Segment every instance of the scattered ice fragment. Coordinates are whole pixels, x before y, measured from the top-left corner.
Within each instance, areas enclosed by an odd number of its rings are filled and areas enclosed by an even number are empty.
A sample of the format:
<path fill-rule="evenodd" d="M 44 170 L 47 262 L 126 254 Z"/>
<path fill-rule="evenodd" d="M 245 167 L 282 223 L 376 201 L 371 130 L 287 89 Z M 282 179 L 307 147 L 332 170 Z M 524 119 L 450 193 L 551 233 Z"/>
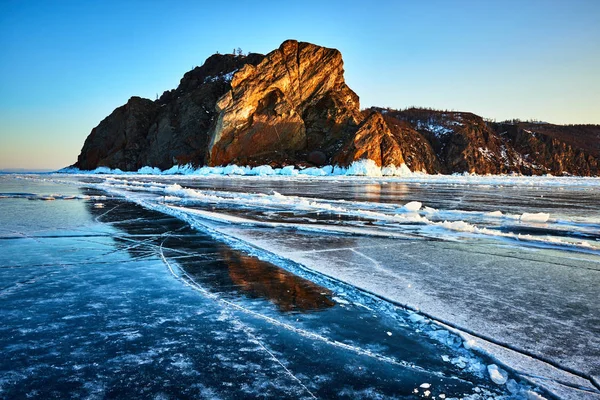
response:
<path fill-rule="evenodd" d="M 509 379 L 511 380 L 508 380 L 506 385 L 508 390 L 511 394 L 516 394 L 518 393 L 520 389 L 518 383 L 513 379 Z"/>
<path fill-rule="evenodd" d="M 527 399 L 530 400 L 545 400 L 547 399 L 538 393 L 533 391 L 528 391 L 526 392 L 527 396 Z"/>
<path fill-rule="evenodd" d="M 445 399 L 446 397 L 446 395 L 442 393 L 441 395 L 440 393 L 438 397 L 442 399 Z"/>
<path fill-rule="evenodd" d="M 523 213 L 520 218 L 521 221 L 530 222 L 538 222 L 543 223 L 548 221 L 549 217 L 549 213 L 544 213 L 540 212 L 538 213 Z"/>
<path fill-rule="evenodd" d="M 404 209 L 411 212 L 416 212 L 420 210 L 422 206 L 422 203 L 417 201 L 411 201 L 403 206 Z"/>
<path fill-rule="evenodd" d="M 424 393 L 425 398 L 426 397 L 430 397 L 428 396 L 432 393 L 428 390 L 427 389 Z"/>
<path fill-rule="evenodd" d="M 424 383 L 420 385 L 421 388 L 428 389 L 432 386 L 431 385 L 430 383 Z"/>
<path fill-rule="evenodd" d="M 344 304 L 346 305 L 351 304 L 348 301 L 336 296 L 335 295 L 332 299 L 336 302 L 340 304 Z"/>
<path fill-rule="evenodd" d="M 502 217 L 503 215 L 504 214 L 500 211 L 492 211 L 494 212 L 489 212 L 485 214 L 486 216 L 495 217 Z"/>
<path fill-rule="evenodd" d="M 413 388 L 413 393 L 418 393 L 419 391 L 416 387 L 414 390 Z"/>
<path fill-rule="evenodd" d="M 411 313 L 409 316 L 409 318 L 412 322 L 417 323 L 425 323 L 426 321 L 426 319 L 424 317 L 420 315 L 415 313 Z"/>
<path fill-rule="evenodd" d="M 444 362 L 450 362 L 450 357 L 446 355 L 442 355 L 441 357 Z"/>
<path fill-rule="evenodd" d="M 466 349 L 470 349 L 476 345 L 475 341 L 471 339 L 467 340 L 466 339 L 463 343 L 463 345 Z"/>
<path fill-rule="evenodd" d="M 388 331 L 389 332 L 386 332 L 388 336 L 392 336 L 392 332 Z"/>
<path fill-rule="evenodd" d="M 465 232 L 475 232 L 477 228 L 473 225 L 464 221 L 460 220 L 458 221 L 445 221 L 441 223 L 438 223 L 438 225 L 450 230 Z"/>
<path fill-rule="evenodd" d="M 491 379 L 495 384 L 501 385 L 505 384 L 507 381 L 508 375 L 504 370 L 500 369 L 497 365 L 493 364 L 487 366 L 487 369 Z"/>

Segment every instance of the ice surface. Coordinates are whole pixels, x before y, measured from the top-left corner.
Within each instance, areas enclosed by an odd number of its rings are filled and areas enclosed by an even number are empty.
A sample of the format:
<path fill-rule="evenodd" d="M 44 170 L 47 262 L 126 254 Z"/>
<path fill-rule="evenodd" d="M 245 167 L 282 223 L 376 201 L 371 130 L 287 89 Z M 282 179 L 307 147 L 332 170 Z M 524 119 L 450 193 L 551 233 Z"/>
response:
<path fill-rule="evenodd" d="M 341 281 L 417 311 L 406 318 L 412 324 L 416 324 L 434 340 L 452 348 L 471 348 L 501 360 L 498 365 L 567 398 L 598 398 L 598 389 L 590 382 L 599 370 L 598 303 L 590 300 L 598 297 L 599 252 L 598 179 L 587 179 L 459 176 L 394 178 L 302 177 L 267 176 L 256 178 L 235 175 L 227 178 L 186 176 L 176 177 L 119 176 L 98 179 L 94 184 L 116 196 L 122 196 L 150 208 L 175 216 L 200 229 L 210 231 L 233 243 L 242 243 L 267 254 L 296 263 L 309 271 Z M 438 355 L 440 361 L 469 371 L 486 371 L 486 367 L 464 355 Z M 459 344 L 443 330 L 429 330 L 426 315 L 472 337 Z M 522 214 L 549 214 L 545 222 L 522 219 Z M 412 202 L 423 203 L 415 212 L 402 208 Z"/>
<path fill-rule="evenodd" d="M 163 195 L 148 188 L 131 191 L 129 199 L 165 210 L 162 214 L 138 206 L 109 191 L 102 201 L 103 209 L 93 207 L 100 192 L 80 187 L 82 199 L 66 202 L 32 202 L 20 197 L 4 197 L 0 225 L 4 231 L 17 230 L 20 236 L 3 236 L 0 276 L 1 319 L 0 342 L 4 357 L 0 358 L 0 392 L 8 398 L 38 397 L 219 398 L 291 397 L 298 398 L 375 397 L 407 396 L 423 382 L 431 382 L 430 396 L 448 392 L 453 398 L 471 394 L 480 398 L 508 396 L 506 389 L 495 388 L 486 376 L 443 362 L 438 353 L 441 345 L 453 357 L 464 356 L 466 350 L 447 346 L 409 323 L 406 311 L 359 292 L 353 287 L 325 280 L 322 275 L 311 276 L 317 284 L 260 259 L 252 250 L 239 251 L 205 233 L 192 230 L 182 214 L 173 219 L 167 213 L 183 213 L 184 207 L 174 208 L 162 203 Z M 186 216 L 206 220 L 204 213 Z M 70 192 L 66 185 L 52 192 Z M 239 221 L 231 219 L 226 225 L 237 226 Z M 39 196 L 40 189 L 29 192 Z"/>
<path fill-rule="evenodd" d="M 556 215 L 556 222 L 548 221 L 543 234 L 531 233 L 537 231 L 509 225 L 511 221 L 534 222 L 521 219 L 524 209 L 531 214 L 550 213 L 537 210 L 531 203 L 497 212 L 490 212 L 499 205 L 491 203 L 477 210 L 452 210 L 434 203 L 428 209 L 418 210 L 420 215 L 404 228 L 390 224 L 398 217 L 408 224 L 409 215 L 398 215 L 398 209 L 404 206 L 399 198 L 393 203 L 364 202 L 348 199 L 331 200 L 323 197 L 291 195 L 280 190 L 259 194 L 191 189 L 184 198 L 200 198 L 207 196 L 207 204 L 220 204 L 221 210 L 211 212 L 235 226 L 215 228 L 222 233 L 299 263 L 309 268 L 393 300 L 489 339 L 510 345 L 514 354 L 524 351 L 589 376 L 595 374 L 598 344 L 581 349 L 575 344 L 590 341 L 596 334 L 594 324 L 584 323 L 582 312 L 598 315 L 597 309 L 587 311 L 570 306 L 577 299 L 598 297 L 597 286 L 589 281 L 592 276 L 587 267 L 597 270 L 600 264 L 597 255 L 584 253 L 587 243 L 594 249 L 595 241 L 574 239 L 565 235 L 564 224 L 572 231 L 592 236 L 597 223 L 593 215 Z M 296 224 L 284 222 L 285 218 L 268 223 L 271 228 L 288 229 L 295 226 L 293 232 L 258 230 L 265 222 L 259 213 L 236 221 L 231 214 L 237 207 L 268 208 L 294 209 L 299 213 L 315 211 L 364 218 L 384 223 L 379 230 L 381 234 L 408 232 L 419 237 L 435 237 L 437 227 L 449 231 L 477 235 L 473 237 L 452 236 L 449 232 L 436 236 L 450 241 L 441 246 L 435 242 L 391 238 L 367 239 L 369 227 L 348 220 L 344 226 L 363 238 L 345 238 L 340 246 L 331 243 L 332 237 L 311 235 L 310 239 L 299 232 L 317 227 L 315 223 Z M 505 250 L 506 243 L 489 241 L 495 238 L 515 238 L 520 242 L 555 244 L 576 250 L 577 257 L 560 249 L 531 253 L 519 244 Z M 199 209 L 201 203 L 180 206 L 177 213 L 201 217 L 199 221 L 206 220 L 207 211 Z M 551 388 L 550 382 L 573 379 L 568 371 L 558 369 L 547 372 L 545 386 Z M 519 358 L 515 355 L 502 359 L 509 367 L 512 361 L 527 376 L 532 365 L 513 361 Z M 469 363 L 468 359 L 456 358 L 455 365 L 465 368 Z M 553 387 L 554 391 L 573 398 L 568 389 Z M 319 225 L 330 224 L 330 218 L 318 217 Z M 566 289 L 564 276 L 569 276 L 572 287 Z M 422 316 L 414 313 L 413 322 L 419 322 Z M 510 187 L 505 189 L 509 194 L 519 192 Z M 507 298 L 505 289 L 509 284 L 511 296 Z M 543 330 L 544 337 L 531 334 Z M 552 200 L 545 191 L 544 202 Z M 584 385 L 593 393 L 589 380 Z M 449 216 L 455 220 L 435 220 Z M 429 200 L 435 196 L 429 195 L 420 198 Z M 469 191 L 470 187 L 461 187 L 462 192 Z M 548 270 L 548 259 L 553 261 Z M 490 188 L 491 194 L 498 188 Z"/>

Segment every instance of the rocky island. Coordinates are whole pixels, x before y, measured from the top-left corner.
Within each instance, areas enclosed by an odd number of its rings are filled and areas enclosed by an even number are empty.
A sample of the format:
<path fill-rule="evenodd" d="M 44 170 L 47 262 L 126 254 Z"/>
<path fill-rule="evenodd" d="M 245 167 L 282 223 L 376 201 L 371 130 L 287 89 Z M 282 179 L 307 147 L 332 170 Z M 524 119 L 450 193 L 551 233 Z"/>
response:
<path fill-rule="evenodd" d="M 176 165 L 191 164 L 195 166 L 246 165 L 297 166 L 348 165 L 357 160 L 371 159 L 379 166 L 407 166 L 412 172 L 445 173 L 465 172 L 483 174 L 521 173 L 528 175 L 545 174 L 595 176 L 600 174 L 600 125 L 578 125 L 562 126 L 539 122 L 493 122 L 471 113 L 417 109 L 397 110 L 374 107 L 361 110 L 358 95 L 345 84 L 342 54 L 337 50 L 288 39 L 277 49 L 265 55 L 251 53 L 247 55 L 214 54 L 202 65 L 186 73 L 177 88 L 166 92 L 155 101 L 134 96 L 103 120 L 88 136 L 74 167 L 84 170 L 106 167 L 132 171 L 148 166 L 166 169 Z"/>

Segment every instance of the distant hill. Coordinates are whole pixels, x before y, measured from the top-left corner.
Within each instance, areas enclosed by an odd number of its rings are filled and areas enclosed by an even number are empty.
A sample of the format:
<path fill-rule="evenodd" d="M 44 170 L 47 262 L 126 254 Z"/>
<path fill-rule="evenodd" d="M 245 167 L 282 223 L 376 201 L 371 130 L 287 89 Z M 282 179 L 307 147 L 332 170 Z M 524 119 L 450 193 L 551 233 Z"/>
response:
<path fill-rule="evenodd" d="M 165 169 L 177 164 L 211 165 L 288 165 L 307 166 L 333 164 L 345 166 L 357 160 L 367 158 L 382 166 L 406 164 L 411 170 L 432 173 L 474 172 L 480 174 L 497 173 L 599 175 L 600 125 L 557 125 L 516 121 L 495 123 L 468 112 L 450 112 L 422 109 L 393 110 L 376 107 L 361 111 L 358 96 L 345 84 L 342 55 L 339 51 L 289 39 L 269 54 L 229 55 L 214 54 L 202 65 L 185 74 L 177 88 L 166 92 L 156 101 L 134 97 L 107 117 L 90 133 L 74 166 L 87 171 L 102 166 L 130 171 L 149 166 Z"/>

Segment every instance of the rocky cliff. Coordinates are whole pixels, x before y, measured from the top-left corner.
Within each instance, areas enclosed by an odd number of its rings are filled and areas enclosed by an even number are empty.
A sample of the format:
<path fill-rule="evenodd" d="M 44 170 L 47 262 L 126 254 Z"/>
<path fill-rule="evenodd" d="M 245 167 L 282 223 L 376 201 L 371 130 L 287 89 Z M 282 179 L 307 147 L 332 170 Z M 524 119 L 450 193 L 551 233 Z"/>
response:
<path fill-rule="evenodd" d="M 475 114 L 414 109 L 401 111 L 377 108 L 361 111 L 358 96 L 345 84 L 342 55 L 337 50 L 291 40 L 267 55 L 213 55 L 202 65 L 185 74 L 176 90 L 167 91 L 156 101 L 133 97 L 101 122 L 88 136 L 75 166 L 84 170 L 104 166 L 132 171 L 148 165 L 165 169 L 177 164 L 212 165 L 280 165 L 295 164 L 301 166 L 331 164 L 346 165 L 367 157 L 382 166 L 406 164 L 410 169 L 432 173 L 470 172 L 483 173 L 520 172 L 526 174 L 554 173 L 558 174 L 595 175 L 599 174 L 600 127 L 558 127 L 550 124 L 490 123 Z"/>
<path fill-rule="evenodd" d="M 416 157 L 418 165 L 407 159 L 407 165 L 413 170 L 424 169 L 429 172 L 451 173 L 456 172 L 472 172 L 480 174 L 497 174 L 514 172 L 529 175 L 554 174 L 568 174 L 585 176 L 600 175 L 600 125 L 561 126 L 545 123 L 527 123 L 516 121 L 498 123 L 485 120 L 481 117 L 471 113 L 461 112 L 448 112 L 415 108 L 401 111 L 389 109 L 373 108 L 374 111 L 384 114 L 389 125 L 405 124 L 413 130 L 412 137 L 420 137 L 431 145 L 431 151 Z M 423 164 L 422 160 L 428 160 L 427 155 L 438 162 L 427 165 Z"/>

